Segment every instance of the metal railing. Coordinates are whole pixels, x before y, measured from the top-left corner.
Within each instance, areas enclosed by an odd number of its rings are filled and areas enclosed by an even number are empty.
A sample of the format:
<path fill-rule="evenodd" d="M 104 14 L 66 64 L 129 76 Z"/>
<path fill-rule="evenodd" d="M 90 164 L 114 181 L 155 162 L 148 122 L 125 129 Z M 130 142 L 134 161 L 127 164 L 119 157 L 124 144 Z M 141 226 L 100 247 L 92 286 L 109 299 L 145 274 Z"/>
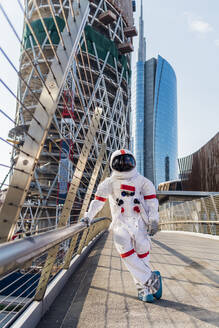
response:
<path fill-rule="evenodd" d="M 41 301 L 44 297 L 47 288 L 49 284 L 58 273 L 63 269 L 68 270 L 71 262 L 76 255 L 80 255 L 86 246 L 101 233 L 108 229 L 111 220 L 107 218 L 100 218 L 94 220 L 89 228 L 85 223 L 79 223 L 66 227 L 18 240 L 0 245 L 0 272 L 1 276 L 0 281 L 0 327 L 9 327 L 34 300 Z M 51 261 L 51 250 L 54 255 L 53 261 Z"/>
<path fill-rule="evenodd" d="M 159 210 L 160 218 L 160 230 L 185 231 L 201 233 L 215 235 L 219 235 L 219 195 L 209 195 L 211 196 L 192 200 L 193 201 L 175 202 L 170 202 L 160 206 Z"/>

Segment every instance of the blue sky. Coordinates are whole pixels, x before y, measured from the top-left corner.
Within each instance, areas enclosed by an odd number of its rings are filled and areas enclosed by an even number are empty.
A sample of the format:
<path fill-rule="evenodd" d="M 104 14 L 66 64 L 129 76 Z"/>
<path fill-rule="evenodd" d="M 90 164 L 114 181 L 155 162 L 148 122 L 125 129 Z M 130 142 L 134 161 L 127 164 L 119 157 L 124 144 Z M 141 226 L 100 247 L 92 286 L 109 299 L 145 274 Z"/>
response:
<path fill-rule="evenodd" d="M 144 11 L 145 33 L 147 41 L 147 59 L 155 57 L 159 54 L 170 62 L 176 73 L 177 79 L 178 103 L 178 151 L 179 157 L 188 155 L 197 150 L 215 135 L 219 130 L 219 22 L 218 18 L 219 8 L 219 0 L 185 0 L 181 1 L 171 0 L 155 0 L 147 1 L 143 0 Z M 140 7 L 140 0 L 137 0 L 137 12 L 135 15 L 135 23 L 138 29 L 138 19 Z M 136 37 L 134 44 L 136 52 L 138 46 L 138 41 Z M 136 53 L 133 57 L 133 62 L 136 62 Z"/>
<path fill-rule="evenodd" d="M 157 57 L 158 53 L 172 65 L 176 73 L 178 86 L 178 114 L 179 156 L 185 156 L 197 150 L 218 132 L 219 96 L 219 22 L 218 18 L 219 0 L 185 0 L 181 1 L 171 0 L 156 0 L 144 1 L 145 35 L 147 39 L 147 59 Z M 19 61 L 20 46 L 8 24 L 0 12 L 0 45 L 7 53 L 17 68 Z M 21 35 L 23 22 L 22 13 L 16 0 L 1 0 L 1 4 L 7 12 L 20 36 Z M 0 53 L 0 67 L 1 77 L 16 94 L 17 88 L 17 76 Z M 15 111 L 15 99 L 0 85 L 0 108 L 6 111 L 9 116 L 14 117 Z M 0 121 L 1 137 L 7 138 L 8 131 L 13 125 L 0 114 Z M 10 147 L 1 142 L 0 163 L 9 163 L 9 155 Z M 140 0 L 137 0 L 137 12 L 135 16 L 135 23 L 138 29 L 138 20 Z M 134 38 L 135 52 L 133 56 L 133 62 L 135 62 L 138 42 L 138 38 Z M 1 176 L 7 172 L 1 168 Z"/>

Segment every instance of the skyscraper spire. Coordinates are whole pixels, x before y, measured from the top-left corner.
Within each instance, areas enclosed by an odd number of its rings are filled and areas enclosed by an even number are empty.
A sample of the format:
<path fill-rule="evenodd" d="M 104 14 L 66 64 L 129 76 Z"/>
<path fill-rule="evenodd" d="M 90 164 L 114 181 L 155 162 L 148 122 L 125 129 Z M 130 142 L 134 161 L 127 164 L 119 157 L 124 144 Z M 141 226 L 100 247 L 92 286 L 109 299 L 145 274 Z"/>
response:
<path fill-rule="evenodd" d="M 146 40 L 144 36 L 144 29 L 143 12 L 143 5 L 142 0 L 141 1 L 141 11 L 139 21 L 139 42 L 138 57 L 138 61 L 142 61 L 145 62 L 146 60 Z"/>
<path fill-rule="evenodd" d="M 143 7 L 142 0 L 141 1 L 141 19 L 143 19 Z"/>

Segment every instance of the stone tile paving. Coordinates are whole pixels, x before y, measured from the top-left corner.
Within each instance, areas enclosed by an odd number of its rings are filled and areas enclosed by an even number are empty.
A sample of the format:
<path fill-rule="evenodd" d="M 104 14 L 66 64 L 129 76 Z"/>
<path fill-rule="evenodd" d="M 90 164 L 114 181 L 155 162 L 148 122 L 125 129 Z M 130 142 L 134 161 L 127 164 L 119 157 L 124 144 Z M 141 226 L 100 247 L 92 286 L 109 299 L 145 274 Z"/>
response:
<path fill-rule="evenodd" d="M 121 260 L 114 247 L 111 233 L 105 233 L 101 240 L 97 243 L 86 260 L 70 279 L 48 312 L 40 322 L 37 328 L 92 328 L 159 328 L 172 327 L 176 328 L 195 327 L 219 327 L 219 241 L 181 234 L 167 233 L 159 233 L 152 240 L 151 263 L 152 269 L 160 270 L 163 278 L 163 295 L 162 299 L 151 304 L 141 302 L 137 298 L 136 290 L 131 277 Z"/>

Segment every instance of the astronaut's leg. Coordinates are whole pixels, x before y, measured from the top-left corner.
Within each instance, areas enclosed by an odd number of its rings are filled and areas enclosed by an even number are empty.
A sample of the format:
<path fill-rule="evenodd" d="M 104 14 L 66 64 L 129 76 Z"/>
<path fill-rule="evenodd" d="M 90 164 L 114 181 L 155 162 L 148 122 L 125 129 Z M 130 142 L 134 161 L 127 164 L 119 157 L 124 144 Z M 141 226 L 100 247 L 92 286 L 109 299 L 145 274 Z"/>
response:
<path fill-rule="evenodd" d="M 151 269 L 143 263 L 143 261 L 139 258 L 134 249 L 134 245 L 133 244 L 132 239 L 128 231 L 121 226 L 114 228 L 114 240 L 116 248 L 120 255 L 125 265 L 131 274 L 135 282 L 137 287 L 141 293 L 144 288 L 144 293 L 142 297 L 138 297 L 143 301 L 152 302 L 153 300 L 153 296 L 150 292 L 149 288 L 145 286 L 145 282 L 148 281 L 151 276 Z"/>
<path fill-rule="evenodd" d="M 138 256 L 142 261 L 146 267 L 150 269 L 149 261 L 150 259 L 150 253 L 149 255 L 150 249 L 150 241 L 147 236 L 147 232 L 145 227 L 140 223 L 138 232 L 135 236 L 135 249 Z M 156 299 L 160 299 L 162 295 L 162 281 L 161 276 L 159 271 L 155 271 L 151 272 L 151 275 L 144 285 L 142 289 L 143 291 L 145 287 L 149 289 L 151 293 Z"/>
<path fill-rule="evenodd" d="M 134 246 L 136 253 L 139 258 L 150 271 L 150 264 L 149 266 L 150 254 L 151 244 L 150 240 L 147 236 L 147 229 L 145 224 L 142 219 L 141 221 L 139 218 L 138 224 L 138 228 L 135 232 L 134 239 Z"/>

